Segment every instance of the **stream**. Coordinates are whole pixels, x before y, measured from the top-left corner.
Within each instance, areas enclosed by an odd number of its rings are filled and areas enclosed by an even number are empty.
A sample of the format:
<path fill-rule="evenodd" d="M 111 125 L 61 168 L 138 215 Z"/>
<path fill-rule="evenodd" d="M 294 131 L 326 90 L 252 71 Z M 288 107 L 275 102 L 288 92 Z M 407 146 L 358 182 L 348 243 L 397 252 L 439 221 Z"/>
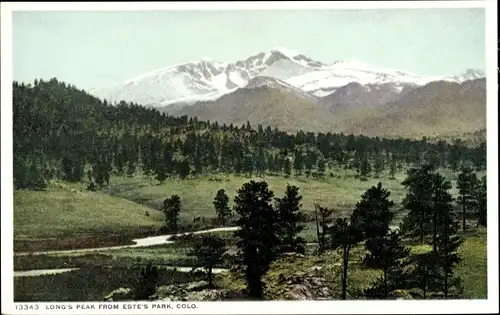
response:
<path fill-rule="evenodd" d="M 170 238 L 191 234 L 203 234 L 216 232 L 235 231 L 240 227 L 224 227 L 220 228 L 216 228 L 191 232 L 154 236 L 131 240 L 136 244 L 113 246 L 94 248 L 90 248 L 70 250 L 42 251 L 38 252 L 25 252 L 15 253 L 14 256 L 37 255 L 64 254 L 82 253 L 120 249 L 129 248 L 146 247 L 165 244 L 171 244 L 176 242 Z M 14 271 L 14 277 L 38 276 L 56 274 L 77 270 L 80 268 L 60 268 L 58 269 L 39 269 L 18 271 Z M 181 272 L 190 272 L 193 267 L 181 267 L 171 266 L 170 268 L 175 268 Z M 217 273 L 225 271 L 227 269 L 215 268 L 212 272 Z"/>

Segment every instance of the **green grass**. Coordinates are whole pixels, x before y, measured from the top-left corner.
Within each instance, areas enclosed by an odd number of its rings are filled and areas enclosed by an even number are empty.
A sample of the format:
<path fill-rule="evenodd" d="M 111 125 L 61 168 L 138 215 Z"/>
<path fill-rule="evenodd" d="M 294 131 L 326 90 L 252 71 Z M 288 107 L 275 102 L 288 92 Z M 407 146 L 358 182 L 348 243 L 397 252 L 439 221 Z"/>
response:
<path fill-rule="evenodd" d="M 266 180 L 270 188 L 275 193 L 275 197 L 281 197 L 284 193 L 287 184 L 298 186 L 303 197 L 303 209 L 307 212 L 314 212 L 314 202 L 341 211 L 351 209 L 365 191 L 379 181 L 392 192 L 391 197 L 396 201 L 400 201 L 404 195 L 404 191 L 400 183 L 404 178 L 404 174 L 400 174 L 394 181 L 384 177 L 379 179 L 373 178 L 363 181 L 353 177 L 353 173 L 343 170 L 334 172 L 336 177 L 326 176 L 322 179 L 308 178 L 304 176 L 287 178 L 274 176 L 252 177 L 225 175 L 216 175 L 205 177 L 182 180 L 173 179 L 160 184 L 143 176 L 131 178 L 125 177 L 112 177 L 110 187 L 105 190 L 109 194 L 127 199 L 157 209 L 161 208 L 163 200 L 170 195 L 177 194 L 181 197 L 182 207 L 181 215 L 190 218 L 197 216 L 208 217 L 215 216 L 212 202 L 216 193 L 220 189 L 224 189 L 229 196 L 231 204 L 238 190 L 242 185 L 250 180 Z"/>
<path fill-rule="evenodd" d="M 476 235 L 467 236 L 464 241 L 460 249 L 459 253 L 463 260 L 459 264 L 456 269 L 456 275 L 462 279 L 464 288 L 464 297 L 472 299 L 487 299 L 487 285 L 488 281 L 487 276 L 487 233 L 486 229 L 480 229 Z"/>
<path fill-rule="evenodd" d="M 225 189 L 229 197 L 231 206 L 238 189 L 249 180 L 266 180 L 277 197 L 282 197 L 287 184 L 299 186 L 302 197 L 302 210 L 312 219 L 315 203 L 335 209 L 337 215 L 348 214 L 367 189 L 381 181 L 384 187 L 390 190 L 392 199 L 397 203 L 401 201 L 405 193 L 404 188 L 400 183 L 407 176 L 402 172 L 398 173 L 395 179 L 389 179 L 387 175 L 362 181 L 355 177 L 355 172 L 351 170 L 336 169 L 328 171 L 323 180 L 304 176 L 287 178 L 275 176 L 251 177 L 219 174 L 183 180 L 171 179 L 161 184 L 141 174 L 132 177 L 122 176 L 112 176 L 109 186 L 98 192 L 86 192 L 84 183 L 53 182 L 46 191 L 32 191 L 16 190 L 14 194 L 14 228 L 15 250 L 33 250 L 56 249 L 123 244 L 138 236 L 158 230 L 163 224 L 163 214 L 159 211 L 165 198 L 177 193 L 181 198 L 182 206 L 180 217 L 180 226 L 188 230 L 199 229 L 216 226 L 218 222 L 212 222 L 215 217 L 213 199 L 218 189 Z M 315 227 L 308 222 L 302 236 L 309 242 L 313 242 L 315 238 Z M 456 175 L 447 170 L 441 171 L 449 180 L 454 180 Z M 202 218 L 197 222 L 192 221 L 197 217 Z M 116 235 L 111 240 L 108 235 Z M 39 240 L 38 244 L 32 241 Z"/>
<path fill-rule="evenodd" d="M 100 192 L 94 192 L 82 191 L 71 188 L 53 187 L 46 191 L 37 191 L 15 190 L 14 195 L 14 241 L 21 241 L 41 239 L 51 239 L 55 240 L 67 238 L 74 238 L 80 235 L 91 235 L 100 236 L 108 234 L 134 234 L 139 231 L 156 230 L 164 224 L 164 215 L 160 212 L 127 200 L 110 196 Z"/>
<path fill-rule="evenodd" d="M 455 276 L 461 278 L 463 289 L 463 299 L 487 299 L 487 272 L 486 229 L 482 228 L 465 234 L 463 243 L 459 250 L 459 254 L 462 259 L 454 270 Z M 293 275 L 304 272 L 315 266 L 323 266 L 323 275 L 331 286 L 334 298 L 339 298 L 341 294 L 341 254 L 337 251 L 330 251 L 320 256 L 307 256 L 303 258 L 285 257 L 273 263 L 270 270 L 265 277 L 268 286 L 267 293 L 270 298 L 283 298 L 284 291 L 279 281 L 280 275 Z M 361 291 L 369 287 L 380 275 L 380 271 L 362 266 L 361 261 L 365 252 L 361 244 L 351 250 L 350 254 L 348 286 L 348 297 L 353 299 L 357 298 Z M 414 244 L 409 246 L 411 252 L 415 254 L 429 251 L 433 248 L 429 245 Z"/>

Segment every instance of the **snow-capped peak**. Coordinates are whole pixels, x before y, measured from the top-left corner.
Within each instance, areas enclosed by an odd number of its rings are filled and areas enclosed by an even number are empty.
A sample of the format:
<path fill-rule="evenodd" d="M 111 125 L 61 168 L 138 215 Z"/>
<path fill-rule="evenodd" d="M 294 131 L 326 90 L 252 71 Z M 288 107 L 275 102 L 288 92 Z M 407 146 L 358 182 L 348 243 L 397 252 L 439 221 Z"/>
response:
<path fill-rule="evenodd" d="M 283 47 L 277 46 L 276 46 L 274 47 L 267 52 L 269 53 L 278 52 L 290 58 L 296 57 L 297 56 L 301 54 L 297 52 Z"/>
<path fill-rule="evenodd" d="M 444 76 L 421 76 L 398 70 L 374 66 L 357 59 L 348 59 L 334 62 L 328 65 L 314 60 L 303 54 L 280 46 L 276 46 L 268 50 L 254 54 L 243 60 L 232 62 L 220 62 L 208 57 L 155 70 L 118 84 L 93 90 L 89 92 L 104 99 L 115 101 L 123 100 L 151 106 L 162 106 L 182 102 L 212 99 L 233 91 L 238 88 L 247 86 L 252 79 L 258 77 L 268 77 L 279 80 L 273 83 L 287 84 L 318 97 L 322 97 L 332 93 L 338 88 L 354 82 L 373 85 L 390 84 L 399 89 L 404 85 L 423 85 L 433 81 L 441 80 L 459 82 L 484 77 L 484 71 L 469 69 L 460 74 Z"/>

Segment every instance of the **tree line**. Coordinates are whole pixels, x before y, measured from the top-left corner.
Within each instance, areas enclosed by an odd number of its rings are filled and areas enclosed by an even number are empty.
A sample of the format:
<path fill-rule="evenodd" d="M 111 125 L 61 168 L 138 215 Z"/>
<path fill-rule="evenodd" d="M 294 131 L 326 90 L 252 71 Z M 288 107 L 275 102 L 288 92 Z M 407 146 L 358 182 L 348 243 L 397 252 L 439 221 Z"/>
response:
<path fill-rule="evenodd" d="M 240 126 L 207 121 L 199 121 L 195 118 L 169 116 L 154 109 L 122 101 L 112 104 L 97 98 L 71 85 L 52 79 L 47 81 L 35 80 L 33 84 L 13 83 L 14 184 L 16 188 L 43 189 L 50 179 L 59 179 L 70 181 L 88 180 L 90 189 L 98 189 L 108 184 L 112 175 L 132 175 L 141 172 L 163 182 L 171 178 L 184 179 L 191 176 L 201 176 L 212 173 L 227 173 L 243 175 L 262 174 L 266 173 L 284 176 L 307 176 L 322 177 L 328 174 L 328 170 L 338 168 L 355 170 L 361 179 L 387 172 L 391 176 L 409 166 L 418 167 L 425 162 L 457 171 L 463 164 L 478 170 L 484 170 L 486 166 L 486 142 L 471 148 L 458 138 L 452 144 L 442 141 L 435 143 L 425 138 L 419 140 L 374 138 L 360 135 L 302 132 L 290 134 L 271 127 L 259 125 L 254 128 L 248 122 Z"/>

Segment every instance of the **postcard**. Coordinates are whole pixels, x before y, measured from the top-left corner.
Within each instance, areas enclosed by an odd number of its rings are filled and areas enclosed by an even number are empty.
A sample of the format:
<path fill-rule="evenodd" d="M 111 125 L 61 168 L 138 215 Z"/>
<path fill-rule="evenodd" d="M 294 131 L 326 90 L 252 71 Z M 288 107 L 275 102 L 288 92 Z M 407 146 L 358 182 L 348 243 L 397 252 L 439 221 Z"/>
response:
<path fill-rule="evenodd" d="M 417 1 L 343 2 L 2 3 L 2 314 L 190 314 L 481 313 L 498 312 L 498 178 L 497 169 L 498 53 L 496 1 Z"/>

